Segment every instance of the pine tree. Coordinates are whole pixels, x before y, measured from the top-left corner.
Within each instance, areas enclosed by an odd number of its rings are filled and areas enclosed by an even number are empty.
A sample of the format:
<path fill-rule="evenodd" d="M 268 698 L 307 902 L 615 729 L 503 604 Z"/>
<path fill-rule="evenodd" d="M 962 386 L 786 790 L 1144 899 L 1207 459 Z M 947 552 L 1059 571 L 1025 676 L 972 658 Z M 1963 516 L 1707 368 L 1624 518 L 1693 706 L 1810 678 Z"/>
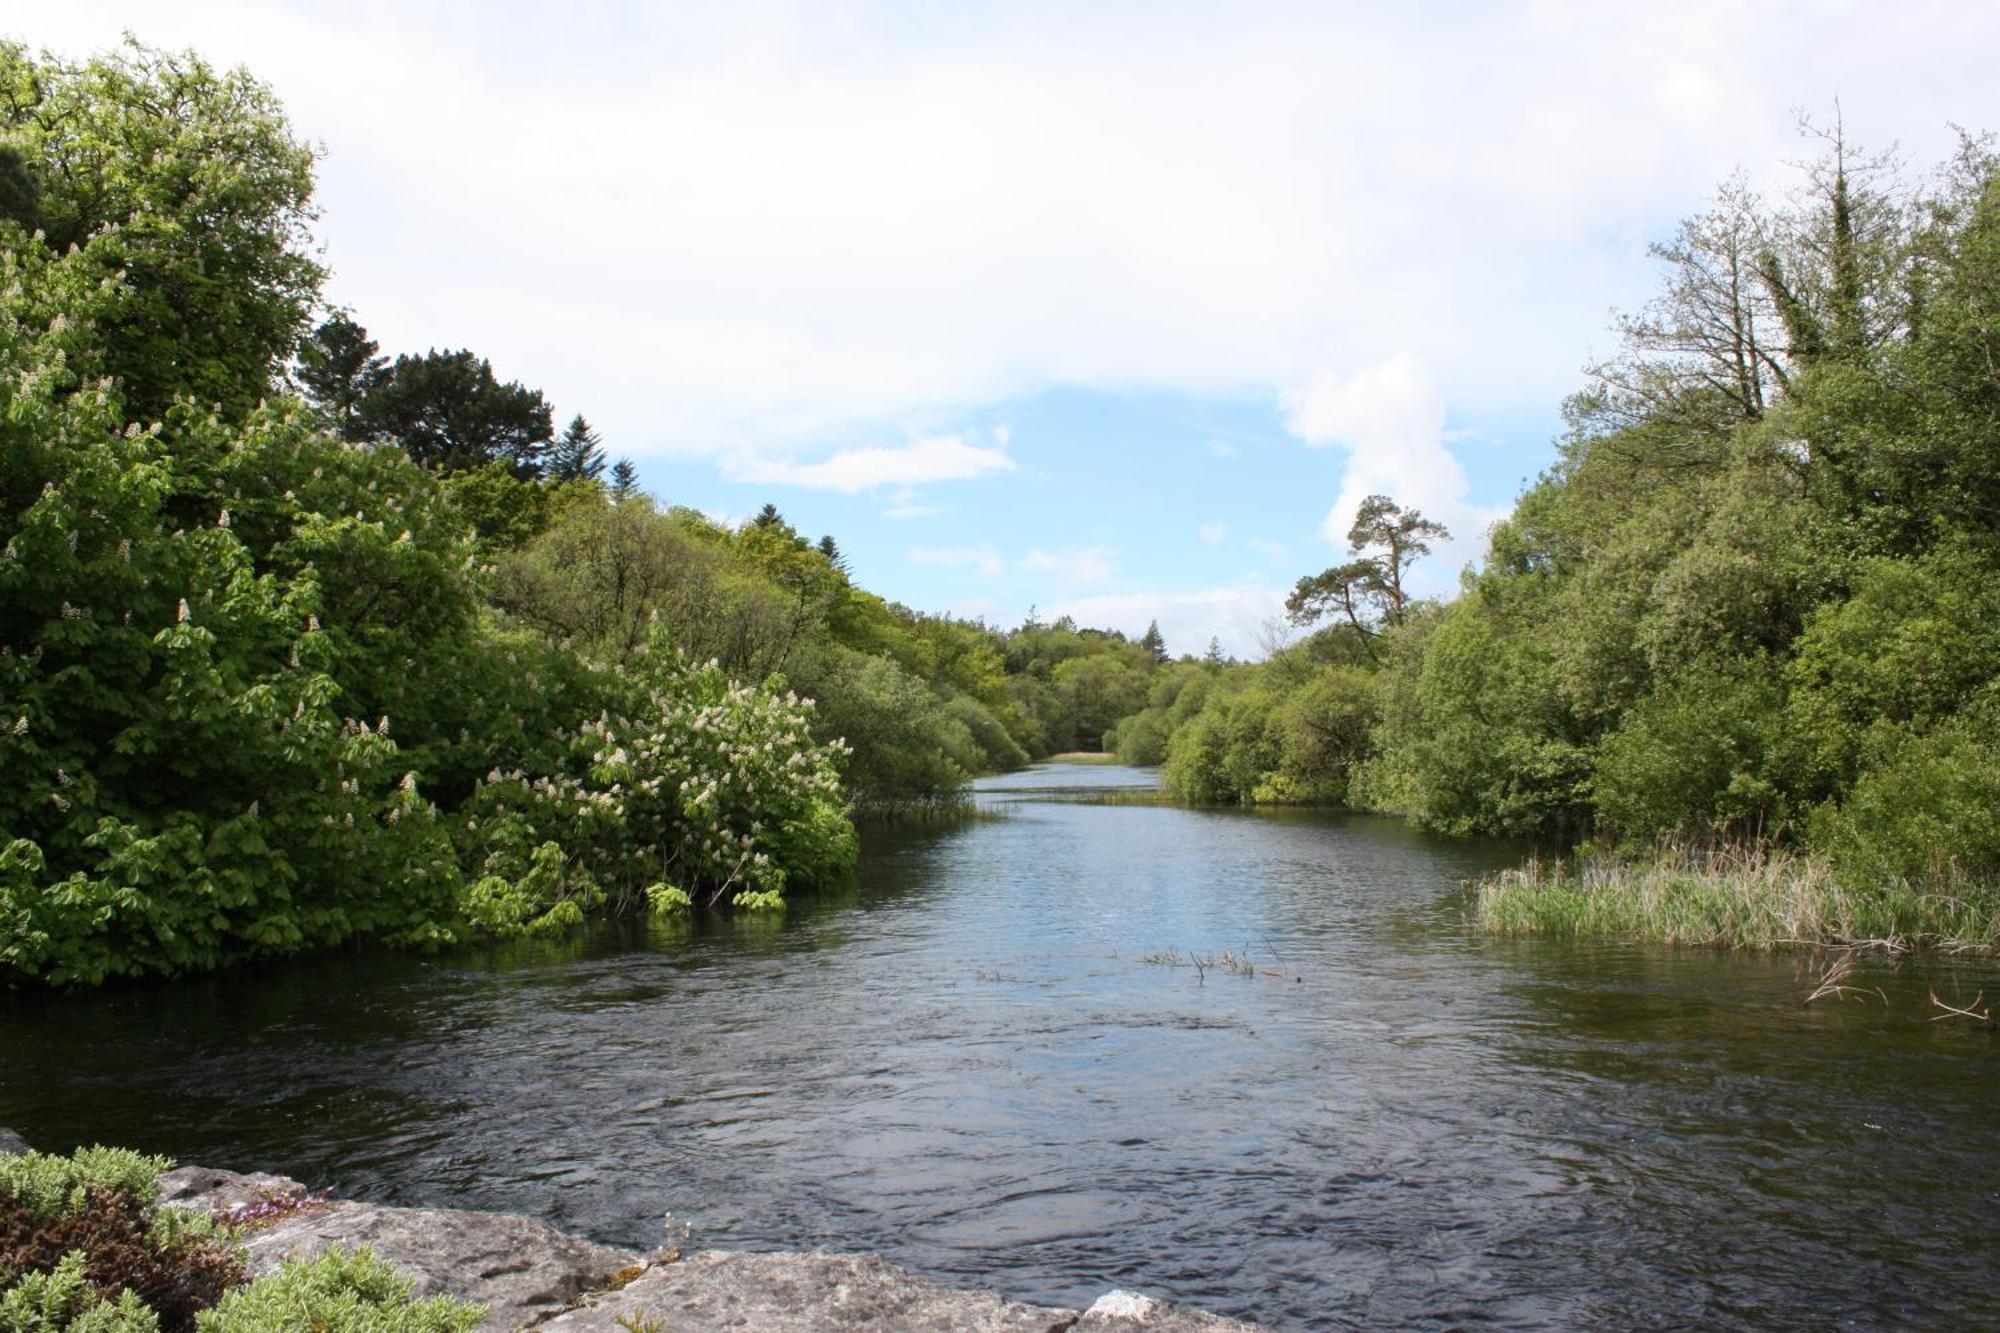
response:
<path fill-rule="evenodd" d="M 600 437 L 581 414 L 576 414 L 562 435 L 549 447 L 545 472 L 552 481 L 598 480 L 607 467 Z"/>
<path fill-rule="evenodd" d="M 620 458 L 611 470 L 612 481 L 611 492 L 613 498 L 621 501 L 638 494 L 638 482 L 635 465 L 627 458 Z"/>
<path fill-rule="evenodd" d="M 1139 641 L 1139 646 L 1145 649 L 1157 664 L 1164 664 L 1170 659 L 1156 619 L 1149 623 L 1148 629 Z"/>
<path fill-rule="evenodd" d="M 367 406 L 387 377 L 388 363 L 364 328 L 342 313 L 321 324 L 299 348 L 297 379 L 306 396 L 340 438 L 354 443 L 370 435 Z"/>

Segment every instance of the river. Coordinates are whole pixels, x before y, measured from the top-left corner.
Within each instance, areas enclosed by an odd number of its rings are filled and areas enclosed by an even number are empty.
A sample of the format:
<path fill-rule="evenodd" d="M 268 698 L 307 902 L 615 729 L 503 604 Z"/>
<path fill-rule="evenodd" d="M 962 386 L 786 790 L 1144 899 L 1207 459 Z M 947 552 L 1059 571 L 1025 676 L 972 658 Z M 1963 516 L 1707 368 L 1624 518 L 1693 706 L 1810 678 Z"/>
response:
<path fill-rule="evenodd" d="M 45 1147 L 109 1141 L 213 1165 L 276 1170 L 368 1200 L 523 1211 L 610 1242 L 657 1245 L 668 1213 L 702 1246 L 867 1249 L 939 1279 L 1072 1306 L 1121 1285 L 1285 1328 L 2000 1326 L 2000 1113 L 1993 1033 L 1965 1020 L 1934 1021 L 1929 996 L 2000 998 L 2000 971 L 1985 961 L 1863 966 L 1849 981 L 1881 992 L 1809 1004 L 1811 960 L 1620 944 L 1485 939 L 1467 930 L 1463 880 L 1516 858 L 1521 848 L 1427 837 L 1394 820 L 1316 812 L 1192 811 L 1146 802 L 1146 773 L 1062 765 L 982 782 L 983 818 L 950 829 L 872 836 L 853 890 L 792 905 L 779 920 L 601 924 L 568 939 L 432 957 L 365 952 L 262 966 L 180 983 L 0 999 L 0 1120 Z"/>

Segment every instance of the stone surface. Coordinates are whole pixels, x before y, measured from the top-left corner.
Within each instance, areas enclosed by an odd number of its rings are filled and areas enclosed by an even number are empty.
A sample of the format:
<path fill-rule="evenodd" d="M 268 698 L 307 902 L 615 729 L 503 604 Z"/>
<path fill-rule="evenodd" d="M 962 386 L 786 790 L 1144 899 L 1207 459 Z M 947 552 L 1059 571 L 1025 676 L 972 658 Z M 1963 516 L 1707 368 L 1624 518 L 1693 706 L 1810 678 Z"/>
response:
<path fill-rule="evenodd" d="M 642 1263 L 639 1253 L 600 1245 L 518 1215 L 457 1210 L 410 1209 L 345 1202 L 313 1204 L 300 1212 L 251 1229 L 243 1239 L 253 1276 L 275 1271 L 286 1259 L 309 1257 L 337 1244 L 351 1250 L 370 1246 L 377 1256 L 414 1280 L 418 1296 L 451 1295 L 489 1307 L 484 1329 L 502 1331 L 534 1326 Z M 200 1168 L 183 1168 L 163 1177 L 163 1199 L 177 1206 L 226 1209 L 257 1202 L 274 1188 L 295 1192 L 301 1187 L 283 1177 L 246 1175 Z"/>
<path fill-rule="evenodd" d="M 273 1197 L 287 1197 L 303 1194 L 306 1188 L 299 1182 L 288 1177 L 263 1173 L 238 1173 L 203 1167 L 189 1166 L 175 1169 L 161 1175 L 159 1200 L 161 1204 L 212 1212 L 223 1212 L 255 1205 Z"/>
<path fill-rule="evenodd" d="M 22 1154 L 30 1151 L 30 1145 L 18 1135 L 4 1127 L 0 1127 L 0 1153 Z"/>
<path fill-rule="evenodd" d="M 367 1247 L 412 1279 L 420 1296 L 451 1295 L 488 1306 L 487 1330 L 534 1328 L 552 1333 L 626 1333 L 653 1325 L 673 1333 L 1043 1333 L 1249 1333 L 1254 1327 L 1121 1290 L 1109 1292 L 1084 1312 L 1026 1304 L 986 1291 L 951 1289 L 868 1254 L 707 1252 L 650 1261 L 638 1253 L 595 1244 L 531 1219 L 510 1214 L 398 1208 L 347 1202 L 310 1202 L 300 1211 L 251 1227 L 244 1239 L 252 1274 L 270 1273 L 287 1259 L 308 1257 L 332 1246 Z M 222 1212 L 304 1194 L 304 1186 L 286 1177 L 185 1166 L 161 1177 L 163 1204 Z"/>
<path fill-rule="evenodd" d="M 652 1266 L 618 1290 L 601 1294 L 542 1326 L 545 1333 L 615 1333 L 651 1322 L 673 1333 L 939 1333 L 1105 1333 L 1141 1329 L 1178 1333 L 1225 1333 L 1250 1327 L 1124 1292 L 1112 1293 L 1084 1313 L 1011 1301 L 990 1292 L 951 1289 L 903 1270 L 876 1256 L 819 1252 L 758 1254 L 710 1251 Z"/>

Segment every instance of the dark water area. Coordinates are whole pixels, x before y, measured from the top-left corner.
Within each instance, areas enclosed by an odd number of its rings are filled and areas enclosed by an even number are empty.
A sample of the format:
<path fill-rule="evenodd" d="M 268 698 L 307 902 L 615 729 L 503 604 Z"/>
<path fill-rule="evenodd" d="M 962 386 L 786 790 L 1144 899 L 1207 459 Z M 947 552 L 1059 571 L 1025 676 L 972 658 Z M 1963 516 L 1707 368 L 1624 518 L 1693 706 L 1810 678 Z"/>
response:
<path fill-rule="evenodd" d="M 779 922 L 613 923 L 562 941 L 435 957 L 354 953 L 167 985 L 0 999 L 0 1120 L 46 1148 L 112 1141 L 211 1165 L 275 1170 L 370 1201 L 518 1210 L 614 1243 L 656 1245 L 669 1212 L 710 1247 L 867 1249 L 937 1278 L 1073 1306 L 1120 1285 L 1283 1327 L 2000 1327 L 2000 1099 L 1991 1092 L 2000 1040 L 1969 1021 L 1932 1022 L 1931 996 L 2000 999 L 2000 971 L 1984 961 L 1862 966 L 1848 981 L 1883 994 L 1809 1005 L 1811 961 L 1632 945 L 1490 940 L 1467 930 L 1463 880 L 1516 858 L 1520 848 L 1429 838 L 1391 820 L 1323 813 L 1190 811 L 1145 802 L 1150 776 L 1116 768 L 1057 766 L 981 784 L 988 817 L 956 828 L 871 836 L 854 890 L 793 905 Z M 1254 956 L 1257 976 L 1146 961 L 1164 953 Z"/>

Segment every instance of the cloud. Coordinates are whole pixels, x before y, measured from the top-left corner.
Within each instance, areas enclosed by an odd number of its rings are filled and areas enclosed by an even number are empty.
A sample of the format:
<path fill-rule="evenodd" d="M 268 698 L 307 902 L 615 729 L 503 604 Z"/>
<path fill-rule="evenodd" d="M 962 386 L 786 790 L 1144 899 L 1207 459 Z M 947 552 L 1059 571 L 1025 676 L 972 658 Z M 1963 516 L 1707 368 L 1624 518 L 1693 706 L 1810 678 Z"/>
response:
<path fill-rule="evenodd" d="M 1203 654 L 1211 637 L 1219 641 L 1225 654 L 1251 660 L 1264 655 L 1265 625 L 1281 614 L 1284 591 L 1252 583 L 1183 592 L 1135 592 L 1054 599 L 1041 609 L 1045 620 L 1069 614 L 1080 624 L 1116 629 L 1135 639 L 1144 633 L 1147 624 L 1157 621 L 1171 655 Z"/>
<path fill-rule="evenodd" d="M 991 542 L 974 547 L 931 547 L 913 548 L 906 552 L 906 558 L 911 564 L 971 570 L 990 578 L 997 577 L 1004 571 L 1005 563 Z"/>
<path fill-rule="evenodd" d="M 1198 531 L 1200 539 L 1204 545 L 1211 547 L 1220 546 L 1226 538 L 1228 529 L 1226 524 L 1221 522 L 1214 522 L 1201 525 Z"/>
<path fill-rule="evenodd" d="M 1116 553 L 1107 547 L 1093 547 L 1048 551 L 1036 547 L 1017 562 L 1017 569 L 1028 572 L 1054 575 L 1063 586 L 1075 587 L 1099 584 L 1110 580 L 1117 558 Z"/>
<path fill-rule="evenodd" d="M 803 463 L 782 459 L 743 457 L 727 461 L 724 469 L 733 481 L 785 485 L 853 494 L 885 487 L 904 488 L 897 502 L 908 505 L 908 488 L 927 483 L 968 480 L 1015 468 L 1006 450 L 1006 434 L 998 431 L 994 445 L 977 445 L 956 434 L 923 438 L 901 447 L 872 447 L 843 450 L 817 463 Z"/>
<path fill-rule="evenodd" d="M 1625 304 L 1653 281 L 1644 248 L 1738 162 L 1757 168 L 1799 155 L 1788 110 L 1850 89 L 1849 123 L 1922 159 L 1950 151 L 1949 123 L 1999 124 L 2000 6 L 1919 0 L 1900 6 L 1799 3 L 1612 6 L 1561 0 L 1453 8 L 1451 41 L 1437 42 L 1425 7 L 1297 4 L 1130 9 L 1035 2 L 995 7 L 591 5 L 580 11 L 512 2 L 271 6 L 254 0 L 73 0 L 16 9 L 14 28 L 67 52 L 115 45 L 122 27 L 272 80 L 300 133 L 326 144 L 320 195 L 335 301 L 352 307 L 386 348 L 474 345 L 504 374 L 530 377 L 564 412 L 585 409 L 617 451 L 644 458 L 794 457 L 806 446 L 1064 384 L 1264 393 L 1396 347 L 1421 355 L 1454 405 L 1487 413 L 1558 401 L 1611 303 Z"/>
<path fill-rule="evenodd" d="M 1486 532 L 1506 511 L 1471 503 L 1466 471 L 1446 444 L 1447 408 L 1420 359 L 1404 352 L 1345 375 L 1323 370 L 1287 398 L 1287 429 L 1310 445 L 1338 445 L 1347 453 L 1339 492 L 1323 523 L 1322 535 L 1345 550 L 1348 530 L 1363 498 L 1378 493 L 1446 524 L 1453 536 L 1416 568 L 1410 584 L 1421 591 L 1435 593 L 1453 589 L 1457 570 L 1483 556 Z"/>
<path fill-rule="evenodd" d="M 1260 538 L 1251 538 L 1246 541 L 1246 546 L 1275 563 L 1285 563 L 1291 560 L 1291 552 L 1285 544 Z"/>

